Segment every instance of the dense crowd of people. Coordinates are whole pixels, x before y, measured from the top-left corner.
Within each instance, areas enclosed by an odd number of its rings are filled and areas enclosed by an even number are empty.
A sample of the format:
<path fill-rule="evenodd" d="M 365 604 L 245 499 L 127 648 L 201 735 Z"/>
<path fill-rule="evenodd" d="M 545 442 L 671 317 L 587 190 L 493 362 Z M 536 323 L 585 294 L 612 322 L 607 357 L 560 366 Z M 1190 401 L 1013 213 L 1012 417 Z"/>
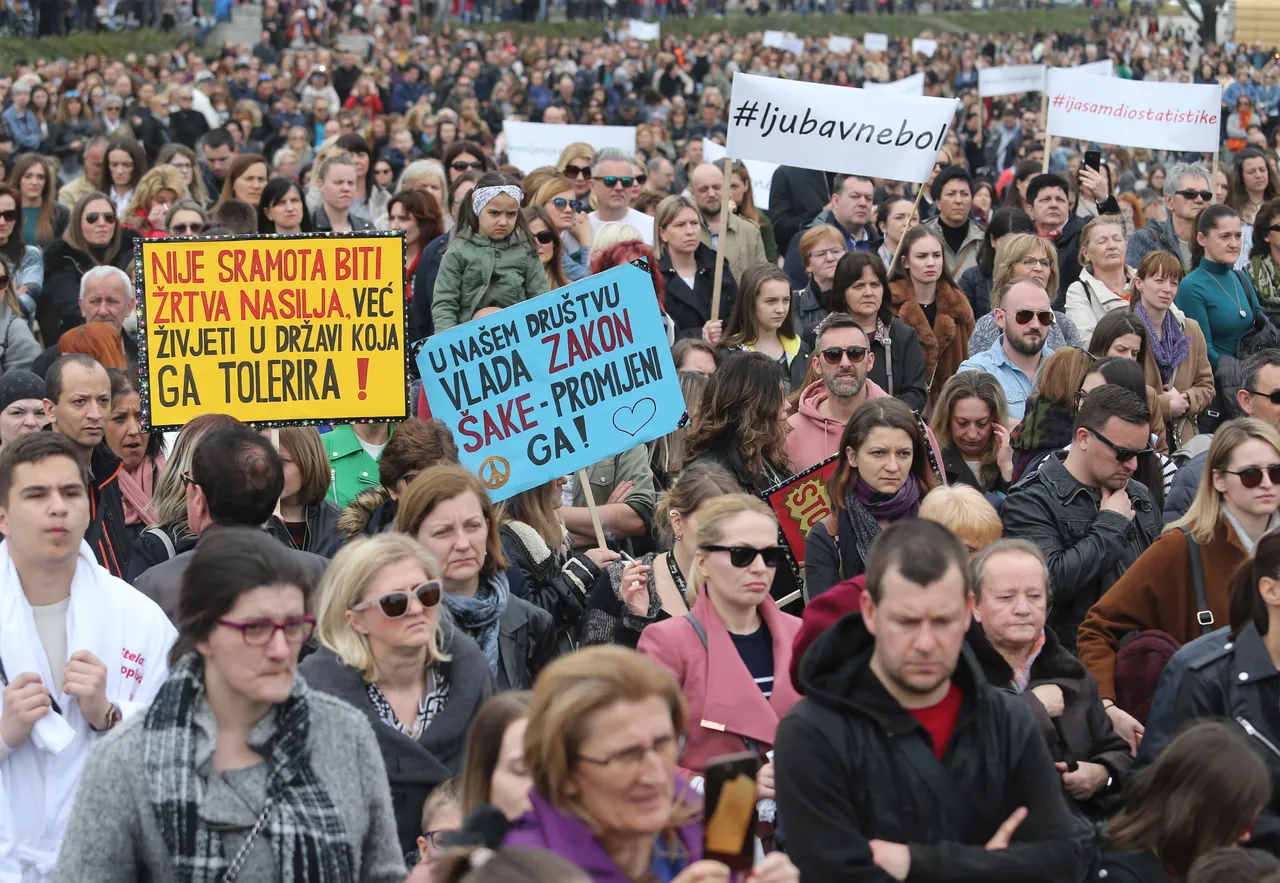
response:
<path fill-rule="evenodd" d="M 1099 18 L 1083 33 L 941 38 L 932 58 L 895 41 L 884 53 L 808 40 L 801 55 L 724 34 L 646 44 L 620 35 L 582 41 L 457 31 L 415 36 L 409 13 L 376 6 L 368 56 L 332 51 L 301 9 L 268 0 L 260 43 L 203 57 L 186 46 L 150 57 L 17 60 L 0 90 L 0 438 L 0 881 L 327 881 L 728 883 L 725 805 L 745 807 L 739 879 L 754 883 L 864 880 L 1209 883 L 1280 881 L 1280 633 L 1268 629 L 1280 599 L 1280 137 L 1280 61 L 1261 45 L 1202 46 L 1145 18 Z M 499 502 L 459 460 L 458 443 L 414 379 L 406 421 L 280 428 L 276 441 L 230 414 L 201 413 L 172 438 L 143 429 L 148 387 L 139 375 L 133 247 L 142 238 L 375 231 L 401 230 L 410 343 L 630 261 L 647 264 L 688 412 L 676 431 Z M 923 72 L 926 94 L 959 97 L 957 115 L 924 186 L 781 165 L 764 190 L 742 162 L 704 163 L 706 147 L 724 141 L 736 71 L 855 87 Z M 1046 138 L 1039 94 L 977 98 L 978 68 L 1035 62 L 1070 66 L 1111 59 L 1116 77 L 1223 85 L 1222 150 L 1189 155 Z M 553 166 L 512 166 L 505 122 L 635 127 L 635 151 L 599 145 L 576 127 Z M 791 476 L 822 465 L 829 512 L 793 547 L 763 496 Z"/>

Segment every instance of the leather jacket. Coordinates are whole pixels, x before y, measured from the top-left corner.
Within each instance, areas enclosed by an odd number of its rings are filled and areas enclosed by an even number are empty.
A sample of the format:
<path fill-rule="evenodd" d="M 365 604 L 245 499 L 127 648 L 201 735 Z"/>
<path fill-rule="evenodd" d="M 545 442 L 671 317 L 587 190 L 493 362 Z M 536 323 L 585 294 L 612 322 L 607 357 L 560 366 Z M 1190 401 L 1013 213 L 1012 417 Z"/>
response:
<path fill-rule="evenodd" d="M 1074 653 L 1077 628 L 1089 610 L 1162 532 L 1162 518 L 1147 489 L 1137 481 L 1130 478 L 1126 488 L 1135 513 L 1132 519 L 1100 507 L 1101 490 L 1082 484 L 1066 470 L 1062 451 L 1048 455 L 1038 470 L 1016 482 L 1000 510 L 1006 536 L 1026 538 L 1040 547 L 1047 561 L 1055 597 L 1047 624 L 1055 630 L 1064 647 Z"/>

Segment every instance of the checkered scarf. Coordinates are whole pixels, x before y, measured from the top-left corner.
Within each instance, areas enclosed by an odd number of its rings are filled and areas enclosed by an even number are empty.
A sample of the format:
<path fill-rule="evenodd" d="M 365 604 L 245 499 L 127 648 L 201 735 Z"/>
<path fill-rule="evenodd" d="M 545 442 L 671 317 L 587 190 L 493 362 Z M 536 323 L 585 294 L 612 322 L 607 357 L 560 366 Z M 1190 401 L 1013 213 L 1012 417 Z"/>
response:
<path fill-rule="evenodd" d="M 204 699 L 204 663 L 198 653 L 191 652 L 178 661 L 147 712 L 144 727 L 144 763 L 155 819 L 172 858 L 177 879 L 183 883 L 216 883 L 221 880 L 234 856 L 225 855 L 222 834 L 202 821 L 200 809 L 206 786 L 195 764 L 196 736 L 194 716 Z M 275 733 L 262 750 L 268 769 L 267 799 L 271 808 L 263 831 L 275 853 L 280 880 L 293 883 L 350 883 L 355 879 L 349 842 L 340 814 L 309 763 L 310 712 L 307 686 L 298 678 L 288 699 L 271 712 L 277 716 Z"/>

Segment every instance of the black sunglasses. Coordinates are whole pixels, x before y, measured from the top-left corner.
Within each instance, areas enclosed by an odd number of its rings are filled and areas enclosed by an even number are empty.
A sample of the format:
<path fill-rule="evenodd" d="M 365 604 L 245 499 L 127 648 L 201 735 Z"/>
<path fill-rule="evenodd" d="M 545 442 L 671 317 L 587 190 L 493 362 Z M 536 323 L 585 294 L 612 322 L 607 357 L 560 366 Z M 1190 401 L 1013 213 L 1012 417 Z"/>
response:
<path fill-rule="evenodd" d="M 552 232 L 545 229 L 534 234 L 534 237 L 538 243 L 548 245 L 553 244 L 557 236 Z"/>
<path fill-rule="evenodd" d="M 1268 228 L 1270 232 L 1280 232 L 1280 224 L 1272 225 Z"/>
<path fill-rule="evenodd" d="M 179 234 L 187 234 L 196 235 L 202 233 L 205 229 L 205 224 L 197 222 L 188 224 L 182 223 L 174 224 L 170 226 L 169 232 Z"/>
<path fill-rule="evenodd" d="M 583 210 L 582 202 L 576 200 L 572 200 L 561 197 L 557 197 L 550 201 L 556 209 L 563 210 L 570 207 L 575 212 Z"/>
<path fill-rule="evenodd" d="M 111 212 L 89 212 L 84 215 L 85 220 L 91 224 L 97 223 L 100 219 L 104 220 L 108 223 L 115 223 L 116 219 L 116 215 Z"/>
<path fill-rule="evenodd" d="M 761 548 L 742 546 L 707 545 L 699 547 L 704 551 L 713 552 L 729 552 L 730 562 L 735 568 L 745 568 L 751 565 L 759 554 L 766 567 L 777 568 L 785 562 L 785 552 L 781 546 L 776 546 Z"/>
<path fill-rule="evenodd" d="M 851 346 L 846 348 L 834 347 L 827 348 L 821 351 L 822 357 L 827 364 L 833 366 L 841 364 L 843 358 L 847 356 L 848 360 L 853 364 L 861 363 L 865 358 L 868 351 L 867 347 L 861 346 Z"/>
<path fill-rule="evenodd" d="M 410 595 L 415 596 L 424 609 L 436 606 L 441 598 L 442 584 L 437 580 L 430 580 L 415 587 L 411 592 L 402 591 L 393 591 L 374 600 L 355 605 L 350 608 L 355 613 L 372 607 L 376 605 L 387 618 L 396 619 L 405 616 L 410 606 Z"/>
<path fill-rule="evenodd" d="M 592 173 L 590 167 L 580 167 L 567 165 L 564 170 L 564 176 L 571 178 L 580 177 L 586 180 L 592 179 Z"/>
<path fill-rule="evenodd" d="M 1043 327 L 1048 327 L 1054 324 L 1055 318 L 1055 314 L 1051 311 L 1018 310 L 1013 314 L 1016 323 L 1020 325 L 1026 325 L 1030 323 L 1033 318 L 1037 319 Z"/>
<path fill-rule="evenodd" d="M 1257 390 L 1245 388 L 1245 391 L 1251 394 L 1266 398 L 1274 405 L 1280 406 L 1280 389 L 1277 389 L 1269 393 L 1264 393 Z"/>
<path fill-rule="evenodd" d="M 1264 469 L 1260 467 L 1250 467 L 1239 471 L 1223 470 L 1230 474 L 1236 475 L 1245 489 L 1253 489 L 1260 486 L 1264 472 L 1273 486 L 1280 486 L 1280 464 L 1272 464 Z"/>
<path fill-rule="evenodd" d="M 0 290 L 4 289 L 8 286 L 10 279 L 10 275 L 4 274 L 6 275 L 0 275 Z"/>
<path fill-rule="evenodd" d="M 642 186 L 647 183 L 648 177 L 646 174 L 640 174 L 635 176 L 635 182 Z"/>
<path fill-rule="evenodd" d="M 15 209 L 0 211 L 0 220 L 1 220 L 11 223 L 15 223 L 21 216 L 20 210 L 15 208 Z"/>
<path fill-rule="evenodd" d="M 469 162 L 457 160 L 451 163 L 451 169 L 458 172 L 464 172 L 471 170 L 483 171 L 485 167 L 483 162 Z"/>
<path fill-rule="evenodd" d="M 1186 199 L 1191 200 L 1199 199 L 1206 202 L 1210 201 L 1213 197 L 1213 193 L 1208 190 L 1185 189 L 1176 191 L 1176 195 L 1181 196 Z"/>
<path fill-rule="evenodd" d="M 634 177 L 626 176 L 628 177 L 605 176 L 600 179 L 607 189 L 614 189 L 620 184 L 624 189 L 628 189 L 632 187 L 635 181 Z"/>
<path fill-rule="evenodd" d="M 1142 449 L 1133 449 L 1123 448 L 1117 445 L 1096 430 L 1085 427 L 1089 432 L 1101 441 L 1112 450 L 1118 463 L 1125 463 L 1135 458 L 1147 456 L 1154 453 L 1154 449 L 1149 446 Z"/>

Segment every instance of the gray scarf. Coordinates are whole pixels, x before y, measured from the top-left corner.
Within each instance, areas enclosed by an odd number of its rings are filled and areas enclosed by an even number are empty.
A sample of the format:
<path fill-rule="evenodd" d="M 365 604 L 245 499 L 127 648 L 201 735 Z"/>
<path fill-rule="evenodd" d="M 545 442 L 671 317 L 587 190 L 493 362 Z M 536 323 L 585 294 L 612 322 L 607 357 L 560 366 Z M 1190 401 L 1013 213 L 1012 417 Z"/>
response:
<path fill-rule="evenodd" d="M 490 579 L 480 583 L 475 596 L 445 593 L 443 597 L 446 606 L 460 628 L 476 641 L 488 660 L 492 673 L 496 678 L 498 671 L 498 644 L 499 622 L 509 603 L 510 595 L 508 578 L 503 571 Z"/>

